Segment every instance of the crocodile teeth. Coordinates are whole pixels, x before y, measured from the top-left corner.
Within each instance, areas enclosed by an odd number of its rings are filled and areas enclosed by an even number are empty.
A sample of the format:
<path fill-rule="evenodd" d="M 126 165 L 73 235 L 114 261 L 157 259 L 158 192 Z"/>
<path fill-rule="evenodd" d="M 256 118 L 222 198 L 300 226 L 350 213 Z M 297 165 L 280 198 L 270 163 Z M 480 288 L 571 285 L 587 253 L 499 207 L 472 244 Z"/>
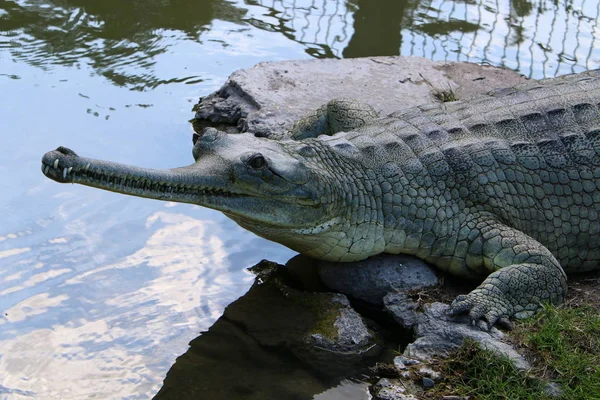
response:
<path fill-rule="evenodd" d="M 49 165 L 46 165 L 44 169 L 44 174 L 47 175 L 49 173 L 50 167 Z"/>
<path fill-rule="evenodd" d="M 67 168 L 64 168 L 63 171 L 63 179 L 66 179 L 68 171 L 67 172 Z"/>
<path fill-rule="evenodd" d="M 59 159 L 55 159 L 54 164 L 53 162 L 53 166 L 55 169 L 58 168 L 59 164 Z"/>

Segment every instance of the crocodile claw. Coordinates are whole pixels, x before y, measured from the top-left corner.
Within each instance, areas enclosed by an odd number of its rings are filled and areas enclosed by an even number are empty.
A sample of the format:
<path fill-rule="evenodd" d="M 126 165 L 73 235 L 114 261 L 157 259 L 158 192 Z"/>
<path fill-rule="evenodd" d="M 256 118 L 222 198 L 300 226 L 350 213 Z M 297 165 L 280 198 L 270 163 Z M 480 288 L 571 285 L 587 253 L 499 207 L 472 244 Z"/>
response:
<path fill-rule="evenodd" d="M 509 319 L 513 312 L 511 303 L 505 299 L 502 293 L 491 291 L 484 288 L 478 288 L 466 295 L 460 295 L 452 302 L 449 314 L 454 316 L 467 313 L 472 324 L 478 326 L 481 330 L 489 331 L 495 324 L 511 330 L 513 326 Z"/>

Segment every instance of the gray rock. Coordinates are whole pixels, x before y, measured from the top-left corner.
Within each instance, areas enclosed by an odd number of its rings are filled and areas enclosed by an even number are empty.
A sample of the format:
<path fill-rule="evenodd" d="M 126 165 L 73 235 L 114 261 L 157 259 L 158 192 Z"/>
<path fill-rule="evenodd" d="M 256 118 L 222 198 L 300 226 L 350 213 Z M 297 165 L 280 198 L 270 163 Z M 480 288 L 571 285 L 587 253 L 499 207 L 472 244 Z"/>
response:
<path fill-rule="evenodd" d="M 362 318 L 354 309 L 352 309 L 348 300 L 344 295 L 338 294 L 330 294 L 332 302 L 341 305 L 336 307 L 339 314 L 336 318 L 333 327 L 337 332 L 333 335 L 328 335 L 321 333 L 315 333 L 311 335 L 312 343 L 316 348 L 331 352 L 342 353 L 348 353 L 350 352 L 358 354 L 369 351 L 376 346 L 373 336 L 366 327 Z"/>
<path fill-rule="evenodd" d="M 345 400 L 349 399 L 358 400 L 371 400 L 372 398 L 369 389 L 371 385 L 364 382 L 355 382 L 347 380 L 343 380 L 338 386 L 329 389 L 319 394 L 316 395 L 311 399 L 316 400 Z"/>
<path fill-rule="evenodd" d="M 338 60 L 328 59 L 260 63 L 254 68 L 234 72 L 220 90 L 202 99 L 196 108 L 196 119 L 201 125 L 219 127 L 229 126 L 231 132 L 247 131 L 266 136 L 280 132 L 294 121 L 333 98 L 350 97 L 370 104 L 377 110 L 387 114 L 402 108 L 433 101 L 432 91 L 452 87 L 460 100 L 486 93 L 495 88 L 511 87 L 524 82 L 525 78 L 510 70 L 467 63 L 437 62 L 417 57 L 370 57 Z"/>
<path fill-rule="evenodd" d="M 265 346 L 280 346 L 292 348 L 294 352 L 302 353 L 300 358 L 304 359 L 310 354 L 312 362 L 320 359 L 329 360 L 331 352 L 344 357 L 336 358 L 338 365 L 344 361 L 353 362 L 363 357 L 379 352 L 378 340 L 368 329 L 362 318 L 351 306 L 348 300 L 343 294 L 331 293 L 313 293 L 301 291 L 289 286 L 286 280 L 287 275 L 284 267 L 273 262 L 263 261 L 250 269 L 256 276 L 256 282 L 245 296 L 247 304 L 253 306 L 255 310 L 268 311 L 268 317 L 264 316 L 252 321 L 245 317 L 250 311 L 233 313 L 231 319 L 243 323 L 256 341 Z"/>
<path fill-rule="evenodd" d="M 423 366 L 419 369 L 419 373 L 423 376 L 427 377 L 435 381 L 437 381 L 441 378 L 441 374 L 438 372 L 428 367 Z"/>
<path fill-rule="evenodd" d="M 425 377 L 422 378 L 422 383 L 424 388 L 432 388 L 435 384 L 435 383 L 432 379 Z"/>
<path fill-rule="evenodd" d="M 393 359 L 393 364 L 395 368 L 399 371 L 407 370 L 407 365 L 405 364 L 400 356 L 398 356 Z"/>
<path fill-rule="evenodd" d="M 417 400 L 417 398 L 409 394 L 405 394 L 406 389 L 398 379 L 392 379 L 382 378 L 373 386 L 374 398 L 376 400 Z"/>
<path fill-rule="evenodd" d="M 553 398 L 560 398 L 564 395 L 564 391 L 561 386 L 561 385 L 555 382 L 551 382 L 546 385 L 545 386 L 543 390 L 546 395 L 547 396 Z"/>
<path fill-rule="evenodd" d="M 416 310 L 418 306 L 417 303 L 413 302 L 405 293 L 388 293 L 383 300 L 383 307 L 393 318 L 397 323 L 406 329 L 411 329 L 417 324 L 418 315 Z"/>
<path fill-rule="evenodd" d="M 400 382 L 399 380 L 395 379 L 381 378 L 374 386 L 375 391 L 377 391 L 383 388 L 393 387 L 396 388 L 398 393 L 404 393 L 406 390 Z"/>
<path fill-rule="evenodd" d="M 439 303 L 434 303 L 424 306 L 424 313 L 419 315 L 415 331 L 417 339 L 406 347 L 404 355 L 422 360 L 429 360 L 435 357 L 447 357 L 449 353 L 459 348 L 465 338 L 470 338 L 476 341 L 483 347 L 499 354 L 508 356 L 516 368 L 523 370 L 529 369 L 529 363 L 509 344 L 503 341 L 504 333 L 493 327 L 489 332 L 483 331 L 477 327 L 471 325 L 468 320 L 468 316 L 452 317 L 446 315 L 450 305 Z"/>
<path fill-rule="evenodd" d="M 361 261 L 345 263 L 339 263 L 323 261 L 319 262 L 319 274 L 325 285 L 332 289 L 350 296 L 378 305 L 382 304 L 384 296 L 390 292 L 399 292 L 411 290 L 416 290 L 426 287 L 438 285 L 438 279 L 433 269 L 419 259 L 404 255 L 397 255 L 383 254 Z"/>
<path fill-rule="evenodd" d="M 406 366 L 416 365 L 421 364 L 421 361 L 417 360 L 413 358 L 409 358 L 404 356 L 405 355 L 401 355 L 394 358 L 394 362 L 397 360 Z"/>

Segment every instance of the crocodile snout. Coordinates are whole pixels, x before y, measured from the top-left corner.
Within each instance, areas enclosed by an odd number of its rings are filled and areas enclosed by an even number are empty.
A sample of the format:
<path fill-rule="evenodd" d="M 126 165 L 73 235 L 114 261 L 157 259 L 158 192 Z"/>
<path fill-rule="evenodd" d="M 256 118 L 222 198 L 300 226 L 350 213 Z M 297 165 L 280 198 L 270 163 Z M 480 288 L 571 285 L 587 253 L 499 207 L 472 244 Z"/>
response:
<path fill-rule="evenodd" d="M 42 164 L 41 168 L 43 173 L 49 178 L 61 183 L 71 182 L 70 176 L 71 172 L 75 166 L 76 162 L 79 157 L 74 151 L 65 147 L 61 146 L 54 150 L 46 153 L 42 158 Z"/>

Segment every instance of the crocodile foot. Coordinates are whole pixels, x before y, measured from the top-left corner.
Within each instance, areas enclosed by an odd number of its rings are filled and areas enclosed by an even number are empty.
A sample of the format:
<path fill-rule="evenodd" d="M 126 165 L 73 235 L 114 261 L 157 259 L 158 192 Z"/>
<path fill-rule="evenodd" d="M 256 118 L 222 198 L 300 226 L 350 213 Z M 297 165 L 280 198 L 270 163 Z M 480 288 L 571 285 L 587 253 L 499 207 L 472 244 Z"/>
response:
<path fill-rule="evenodd" d="M 480 287 L 465 295 L 460 295 L 453 301 L 449 312 L 451 316 L 456 316 L 467 312 L 472 324 L 478 326 L 481 330 L 489 331 L 495 324 L 509 330 L 513 329 L 514 325 L 509 318 L 522 313 L 515 313 L 514 308 L 509 300 L 495 287 Z"/>

